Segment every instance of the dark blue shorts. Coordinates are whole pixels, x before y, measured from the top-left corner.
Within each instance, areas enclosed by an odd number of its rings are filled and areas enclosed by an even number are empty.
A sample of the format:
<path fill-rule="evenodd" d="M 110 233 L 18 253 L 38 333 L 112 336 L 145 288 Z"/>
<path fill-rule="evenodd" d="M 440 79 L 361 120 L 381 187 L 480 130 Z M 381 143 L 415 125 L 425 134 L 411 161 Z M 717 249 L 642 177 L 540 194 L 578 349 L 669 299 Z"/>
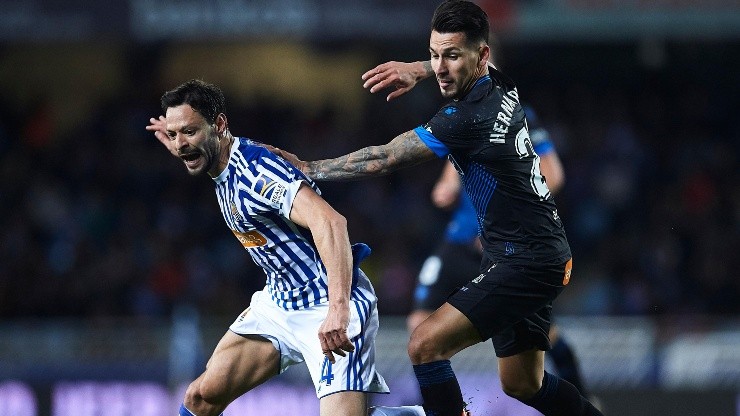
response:
<path fill-rule="evenodd" d="M 464 314 L 475 326 L 484 341 L 491 338 L 498 357 L 507 357 L 532 349 L 546 351 L 551 348 L 548 334 L 551 322 L 552 302 L 562 291 L 570 277 L 571 259 L 564 263 L 555 265 L 529 264 L 501 261 L 491 264 L 486 271 L 468 283 L 448 299 L 449 303 Z"/>

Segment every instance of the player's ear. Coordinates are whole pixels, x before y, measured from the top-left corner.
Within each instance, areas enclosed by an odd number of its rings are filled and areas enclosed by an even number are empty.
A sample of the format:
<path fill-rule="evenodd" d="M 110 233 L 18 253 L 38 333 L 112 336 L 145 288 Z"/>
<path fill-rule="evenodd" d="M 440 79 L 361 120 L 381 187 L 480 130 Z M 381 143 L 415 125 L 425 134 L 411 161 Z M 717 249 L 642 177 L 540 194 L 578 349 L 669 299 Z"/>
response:
<path fill-rule="evenodd" d="M 479 64 L 486 65 L 490 58 L 490 56 L 491 50 L 489 45 L 485 44 L 483 44 L 479 50 Z"/>
<path fill-rule="evenodd" d="M 220 136 L 224 134 L 228 128 L 228 125 L 226 115 L 223 113 L 219 113 L 216 117 L 215 122 L 217 134 Z"/>

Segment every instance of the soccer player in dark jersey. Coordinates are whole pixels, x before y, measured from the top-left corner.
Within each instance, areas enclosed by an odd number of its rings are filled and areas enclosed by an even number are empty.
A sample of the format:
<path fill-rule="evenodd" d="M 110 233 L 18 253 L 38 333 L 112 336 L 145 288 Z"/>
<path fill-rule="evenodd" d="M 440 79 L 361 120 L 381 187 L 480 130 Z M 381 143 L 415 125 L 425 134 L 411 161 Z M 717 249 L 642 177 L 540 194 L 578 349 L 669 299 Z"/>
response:
<path fill-rule="evenodd" d="M 432 67 L 443 96 L 452 100 L 424 125 L 401 134 L 385 145 L 367 147 L 338 158 L 306 162 L 285 151 L 275 150 L 312 178 L 320 180 L 347 180 L 382 175 L 440 157 L 448 157 L 461 175 L 464 187 L 480 219 L 485 270 L 453 295 L 412 333 L 408 349 L 424 402 L 424 411 L 431 416 L 459 416 L 464 410 L 464 401 L 449 359 L 462 349 L 491 338 L 498 358 L 500 380 L 504 392 L 546 415 L 602 415 L 599 411 L 568 382 L 544 371 L 544 351 L 551 349 L 548 335 L 552 303 L 571 279 L 571 255 L 564 229 L 552 196 L 540 172 L 539 157 L 534 151 L 515 84 L 507 77 L 487 64 L 490 57 L 488 18 L 484 11 L 472 2 L 453 0 L 438 5 L 432 20 L 429 48 Z"/>
<path fill-rule="evenodd" d="M 415 293 L 415 308 L 406 320 L 410 332 L 446 299 L 453 290 L 462 286 L 475 274 L 467 271 L 477 268 L 480 262 L 480 255 L 473 260 L 470 253 L 479 247 L 477 216 L 466 194 L 460 191 L 460 177 L 451 164 L 447 164 L 434 188 L 433 197 L 434 204 L 441 208 L 449 208 L 453 206 L 455 210 L 447 226 L 445 241 L 433 256 L 428 258 L 419 274 L 419 281 Z M 556 194 L 564 182 L 564 172 L 558 155 L 546 129 L 537 126 L 535 113 L 525 106 L 530 134 L 535 152 L 541 157 L 540 166 L 551 193 Z M 548 354 L 560 377 L 574 385 L 584 396 L 588 397 L 575 353 L 567 341 L 560 333 L 558 326 L 553 323 L 550 328 L 549 335 L 552 347 Z"/>
<path fill-rule="evenodd" d="M 435 310 L 445 302 L 448 296 L 468 282 L 472 276 L 478 275 L 481 258 L 481 246 L 478 238 L 479 230 L 475 209 L 466 193 L 462 192 L 460 176 L 451 164 L 446 164 L 432 191 L 432 201 L 439 209 L 454 209 L 446 226 L 444 239 L 425 261 L 419 273 L 416 288 L 414 292 L 414 306 L 407 318 L 407 327 L 410 333 Z M 535 152 L 541 157 L 540 166 L 551 193 L 556 194 L 563 184 L 565 177 L 560 159 L 550 138 L 548 131 L 537 124 L 537 117 L 532 109 L 525 106 L 529 130 Z M 559 332 L 558 326 L 553 323 L 548 334 L 553 347 L 548 354 L 557 371 L 559 376 L 573 384 L 584 396 L 589 397 L 584 386 L 575 354 L 568 342 Z M 410 74 L 410 70 L 402 69 L 412 65 L 423 66 L 423 62 L 411 63 L 389 63 L 383 65 L 394 67 L 395 71 L 385 71 L 386 74 Z"/>

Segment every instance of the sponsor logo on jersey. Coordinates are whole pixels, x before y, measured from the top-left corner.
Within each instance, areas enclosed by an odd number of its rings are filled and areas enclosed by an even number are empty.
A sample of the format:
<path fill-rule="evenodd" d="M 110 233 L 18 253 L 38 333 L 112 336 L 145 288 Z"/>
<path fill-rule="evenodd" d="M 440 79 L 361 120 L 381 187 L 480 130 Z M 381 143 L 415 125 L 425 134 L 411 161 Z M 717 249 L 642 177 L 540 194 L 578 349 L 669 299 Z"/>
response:
<path fill-rule="evenodd" d="M 473 279 L 472 282 L 473 283 L 479 283 L 483 280 L 484 276 L 484 274 L 480 274 L 480 275 Z"/>
<path fill-rule="evenodd" d="M 564 274 L 563 283 L 564 286 L 568 284 L 570 280 L 572 271 L 572 259 L 573 258 L 569 259 L 565 266 Z"/>
<path fill-rule="evenodd" d="M 265 174 L 260 174 L 255 181 L 254 186 L 254 191 L 261 196 L 269 200 L 273 203 L 278 203 L 283 196 L 286 190 L 285 186 L 281 183 L 276 181 L 276 180 Z"/>
<path fill-rule="evenodd" d="M 256 247 L 263 246 L 267 243 L 267 239 L 261 234 L 257 231 L 251 231 L 244 233 L 232 230 L 233 233 L 240 242 L 245 248 L 252 248 Z"/>
<path fill-rule="evenodd" d="M 451 115 L 457 112 L 457 108 L 452 106 L 451 106 L 444 108 L 444 113 L 448 115 Z"/>

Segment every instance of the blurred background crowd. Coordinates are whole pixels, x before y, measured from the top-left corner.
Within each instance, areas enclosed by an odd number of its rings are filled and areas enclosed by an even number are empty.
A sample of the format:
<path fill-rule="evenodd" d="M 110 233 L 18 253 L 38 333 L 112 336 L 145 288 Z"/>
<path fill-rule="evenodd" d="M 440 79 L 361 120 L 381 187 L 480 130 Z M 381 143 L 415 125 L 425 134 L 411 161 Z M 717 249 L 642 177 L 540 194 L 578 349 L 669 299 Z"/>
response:
<path fill-rule="evenodd" d="M 385 60 L 426 60 L 426 27 L 422 24 L 414 36 L 403 38 L 300 40 L 250 39 L 246 41 L 141 41 L 96 39 L 54 42 L 4 42 L 0 51 L 0 318 L 34 317 L 167 316 L 178 303 L 192 304 L 204 313 L 236 316 L 265 278 L 224 225 L 208 177 L 191 178 L 144 128 L 150 117 L 160 115 L 159 98 L 164 91 L 196 76 L 220 85 L 225 93 L 231 132 L 291 150 L 305 159 L 332 157 L 367 145 L 381 144 L 429 119 L 442 103 L 433 80 L 391 103 L 362 89 L 360 74 Z M 574 279 L 555 309 L 572 315 L 630 315 L 737 314 L 740 310 L 739 255 L 740 240 L 740 134 L 735 117 L 739 106 L 740 45 L 735 38 L 714 40 L 672 39 L 524 42 L 504 39 L 495 43 L 495 63 L 518 83 L 522 100 L 530 104 L 552 136 L 567 173 L 564 191 L 556 198 L 574 253 Z M 418 268 L 443 234 L 447 213 L 433 208 L 428 195 L 444 161 L 438 161 L 377 179 L 352 183 L 319 183 L 326 199 L 348 218 L 351 240 L 366 242 L 375 250 L 364 266 L 379 292 L 381 314 L 404 314 L 408 311 Z"/>
<path fill-rule="evenodd" d="M 223 222 L 209 177 L 192 177 L 144 127 L 162 112 L 158 101 L 164 92 L 194 77 L 219 85 L 225 94 L 231 133 L 288 149 L 306 160 L 335 157 L 364 146 L 380 144 L 429 120 L 444 102 L 433 79 L 391 102 L 362 88 L 361 74 L 386 60 L 428 60 L 429 20 L 438 1 L 398 0 L 131 0 L 108 2 L 85 0 L 8 0 L 0 8 L 0 415 L 161 415 L 180 405 L 182 387 L 196 376 L 225 328 L 248 304 L 252 293 L 264 285 L 265 277 Z M 555 197 L 574 255 L 573 278 L 554 306 L 558 325 L 576 351 L 587 386 L 601 398 L 608 414 L 646 415 L 738 414 L 740 322 L 740 134 L 735 114 L 740 108 L 740 4 L 735 0 L 476 0 L 492 18 L 494 63 L 517 83 L 522 102 L 532 107 L 548 130 L 565 168 L 565 188 Z M 351 240 L 369 243 L 374 252 L 362 265 L 378 292 L 382 328 L 378 335 L 379 368 L 391 385 L 390 405 L 414 403 L 418 393 L 406 352 L 408 336 L 402 317 L 410 310 L 419 267 L 443 237 L 450 213 L 433 207 L 429 194 L 446 161 L 438 160 L 376 179 L 343 183 L 318 183 L 326 199 L 347 218 Z M 497 367 L 488 343 L 466 355 L 456 356 L 454 364 L 480 415 L 520 414 L 490 380 Z M 272 413 L 276 399 L 303 414 L 318 403 L 304 371 L 299 370 L 247 395 L 226 414 Z"/>

